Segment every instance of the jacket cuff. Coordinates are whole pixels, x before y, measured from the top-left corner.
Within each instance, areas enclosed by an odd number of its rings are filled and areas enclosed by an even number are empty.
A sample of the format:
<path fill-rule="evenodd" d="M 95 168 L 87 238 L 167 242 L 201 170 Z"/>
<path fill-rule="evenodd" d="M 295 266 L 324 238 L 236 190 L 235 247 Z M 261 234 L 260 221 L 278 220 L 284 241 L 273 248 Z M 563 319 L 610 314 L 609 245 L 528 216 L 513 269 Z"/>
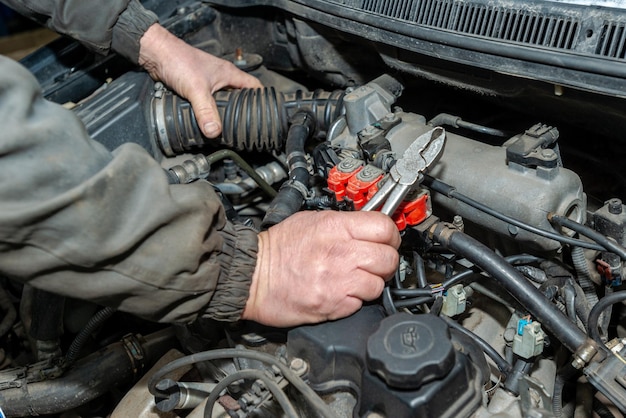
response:
<path fill-rule="evenodd" d="M 111 48 L 116 52 L 137 65 L 138 62 L 140 45 L 140 40 L 149 27 L 158 22 L 158 18 L 156 14 L 144 8 L 138 0 L 131 0 L 126 9 L 119 17 L 114 27 L 113 26 Z"/>
<path fill-rule="evenodd" d="M 229 222 L 221 232 L 224 242 L 222 250 L 225 256 L 221 257 L 221 273 L 213 296 L 203 316 L 209 317 L 218 321 L 229 322 L 234 322 L 240 319 L 246 304 L 256 263 L 258 248 L 258 241 L 257 232 L 250 228 L 240 225 L 236 225 Z"/>

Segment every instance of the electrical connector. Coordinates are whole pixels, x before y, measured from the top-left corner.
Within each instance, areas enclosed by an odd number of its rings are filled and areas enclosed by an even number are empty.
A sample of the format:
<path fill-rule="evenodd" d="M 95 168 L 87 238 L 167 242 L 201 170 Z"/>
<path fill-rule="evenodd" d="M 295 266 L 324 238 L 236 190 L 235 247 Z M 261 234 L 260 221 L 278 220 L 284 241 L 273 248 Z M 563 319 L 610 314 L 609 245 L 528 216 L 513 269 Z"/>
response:
<path fill-rule="evenodd" d="M 517 356 L 527 359 L 538 355 L 542 353 L 544 345 L 545 334 L 541 328 L 541 324 L 526 318 L 523 318 L 518 321 L 517 333 L 513 339 L 512 350 Z"/>
<path fill-rule="evenodd" d="M 462 284 L 458 284 L 448 289 L 446 293 L 443 297 L 443 304 L 441 313 L 449 317 L 452 317 L 463 313 L 466 309 L 467 302 L 466 293 Z"/>

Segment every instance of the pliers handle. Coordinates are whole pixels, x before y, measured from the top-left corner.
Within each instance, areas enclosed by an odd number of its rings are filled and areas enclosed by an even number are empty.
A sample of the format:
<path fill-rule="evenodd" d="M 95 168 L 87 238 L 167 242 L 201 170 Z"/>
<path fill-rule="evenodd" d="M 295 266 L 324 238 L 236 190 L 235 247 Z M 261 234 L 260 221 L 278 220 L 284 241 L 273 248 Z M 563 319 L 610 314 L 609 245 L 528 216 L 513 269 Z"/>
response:
<path fill-rule="evenodd" d="M 446 135 L 444 128 L 436 127 L 418 137 L 406 150 L 401 158 L 397 160 L 390 170 L 386 181 L 362 209 L 366 211 L 375 210 L 382 205 L 381 212 L 389 216 L 393 214 L 409 192 L 420 180 L 422 174 L 440 155 L 444 147 Z"/>

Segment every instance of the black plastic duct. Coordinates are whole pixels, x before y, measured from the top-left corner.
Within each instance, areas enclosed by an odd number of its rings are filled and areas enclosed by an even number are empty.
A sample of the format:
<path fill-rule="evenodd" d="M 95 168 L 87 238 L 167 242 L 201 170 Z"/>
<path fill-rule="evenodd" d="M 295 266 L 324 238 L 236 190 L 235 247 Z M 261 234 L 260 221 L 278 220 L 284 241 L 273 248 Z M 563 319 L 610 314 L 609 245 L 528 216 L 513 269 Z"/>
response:
<path fill-rule="evenodd" d="M 318 132 L 325 132 L 333 121 L 341 115 L 344 91 L 329 92 L 320 90 L 312 91 L 299 91 L 292 93 L 281 93 L 271 87 L 260 89 L 246 89 L 217 92 L 215 96 L 223 126 L 220 143 L 230 148 L 242 151 L 265 150 L 278 150 L 282 149 L 287 136 L 289 121 L 298 111 L 306 111 L 315 116 Z M 169 91 L 156 94 L 151 102 L 152 122 L 157 133 L 157 141 L 165 155 L 172 156 L 193 150 L 216 141 L 203 137 L 189 102 Z"/>

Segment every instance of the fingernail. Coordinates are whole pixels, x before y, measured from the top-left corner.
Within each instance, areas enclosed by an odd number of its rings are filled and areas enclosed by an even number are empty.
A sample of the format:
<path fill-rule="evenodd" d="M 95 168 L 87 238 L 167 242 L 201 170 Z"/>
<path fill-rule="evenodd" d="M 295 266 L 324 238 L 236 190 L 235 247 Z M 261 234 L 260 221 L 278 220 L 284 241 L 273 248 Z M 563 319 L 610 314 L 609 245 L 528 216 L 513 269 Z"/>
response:
<path fill-rule="evenodd" d="M 219 125 L 215 122 L 209 122 L 204 125 L 204 130 L 205 134 L 209 137 L 216 137 L 219 133 L 219 129 L 220 131 Z"/>

